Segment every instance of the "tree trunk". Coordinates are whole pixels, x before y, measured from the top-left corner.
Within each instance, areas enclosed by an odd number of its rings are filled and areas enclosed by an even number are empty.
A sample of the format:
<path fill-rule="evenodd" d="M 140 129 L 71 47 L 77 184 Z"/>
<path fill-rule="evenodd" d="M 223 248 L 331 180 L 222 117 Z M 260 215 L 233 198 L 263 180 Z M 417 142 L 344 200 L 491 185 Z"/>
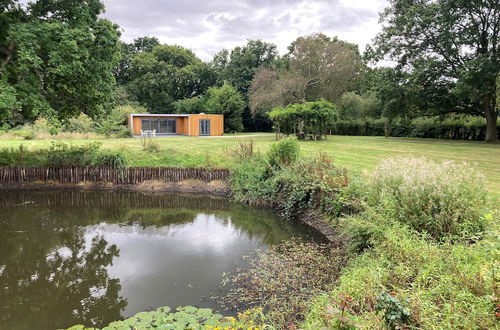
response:
<path fill-rule="evenodd" d="M 493 104 L 493 107 L 491 103 L 492 98 L 490 93 L 484 97 L 484 112 L 486 120 L 486 134 L 485 141 L 489 142 L 493 142 L 498 140 L 497 131 L 497 113 Z"/>

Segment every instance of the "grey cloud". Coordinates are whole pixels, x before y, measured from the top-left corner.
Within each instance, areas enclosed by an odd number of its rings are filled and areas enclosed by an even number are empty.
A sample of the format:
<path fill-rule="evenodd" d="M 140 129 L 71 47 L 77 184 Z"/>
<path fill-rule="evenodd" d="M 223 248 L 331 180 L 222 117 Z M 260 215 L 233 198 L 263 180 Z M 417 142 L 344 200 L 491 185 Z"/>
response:
<path fill-rule="evenodd" d="M 378 17 L 376 11 L 369 9 L 358 9 L 348 8 L 338 0 L 204 0 L 104 0 L 107 12 L 103 15 L 124 28 L 123 39 L 129 41 L 137 37 L 146 35 L 156 36 L 163 42 L 170 42 L 174 40 L 184 46 L 192 48 L 196 53 L 213 54 L 227 45 L 234 44 L 242 44 L 248 39 L 255 39 L 260 38 L 270 42 L 278 43 L 278 35 L 283 32 L 307 34 L 315 32 L 324 32 L 330 34 L 335 34 L 342 38 L 341 33 L 354 29 L 368 19 L 372 19 Z M 312 17 L 306 17 L 314 22 L 314 31 L 308 31 L 309 26 L 303 24 L 301 8 L 322 8 Z M 198 41 L 202 35 L 203 39 Z"/>

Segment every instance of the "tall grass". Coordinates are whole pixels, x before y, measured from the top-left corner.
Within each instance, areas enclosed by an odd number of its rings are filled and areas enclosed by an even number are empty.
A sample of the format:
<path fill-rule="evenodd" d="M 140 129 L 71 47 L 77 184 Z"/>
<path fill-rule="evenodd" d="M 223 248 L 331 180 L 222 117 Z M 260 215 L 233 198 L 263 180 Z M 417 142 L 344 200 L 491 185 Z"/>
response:
<path fill-rule="evenodd" d="M 423 158 L 390 158 L 381 162 L 371 174 L 367 182 L 368 198 L 369 204 L 382 210 L 390 218 L 405 224 L 418 231 L 427 233 L 435 239 L 449 238 L 460 239 L 473 239 L 484 230 L 485 224 L 482 217 L 485 211 L 486 195 L 484 176 L 477 171 L 475 167 L 465 163 L 458 163 L 451 161 L 436 162 Z"/>

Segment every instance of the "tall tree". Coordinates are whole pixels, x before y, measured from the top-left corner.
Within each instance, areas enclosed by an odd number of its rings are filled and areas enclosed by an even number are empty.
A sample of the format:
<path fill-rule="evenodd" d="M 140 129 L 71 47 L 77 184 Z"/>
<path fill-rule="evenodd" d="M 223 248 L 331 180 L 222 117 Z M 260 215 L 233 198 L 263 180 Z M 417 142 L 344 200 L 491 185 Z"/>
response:
<path fill-rule="evenodd" d="M 335 102 L 339 100 L 343 93 L 355 88 L 357 83 L 363 78 L 366 67 L 360 55 L 357 45 L 340 40 L 336 37 L 330 38 L 323 34 L 319 33 L 304 37 L 300 37 L 293 42 L 289 48 L 289 67 L 290 71 L 303 80 L 304 86 L 305 101 L 313 101 L 322 98 L 329 101 Z"/>
<path fill-rule="evenodd" d="M 142 52 L 151 52 L 155 46 L 161 45 L 159 41 L 156 37 L 145 36 L 137 38 L 131 43 L 121 42 L 121 58 L 115 70 L 115 77 L 118 84 L 122 85 L 126 85 L 130 79 L 129 74 L 129 70 L 131 66 L 133 58 L 138 54 Z"/>
<path fill-rule="evenodd" d="M 224 114 L 224 132 L 239 132 L 243 130 L 242 115 L 245 106 L 241 94 L 233 87 L 226 83 L 221 87 L 211 87 L 205 96 L 205 107 L 208 113 Z"/>
<path fill-rule="evenodd" d="M 412 76 L 413 88 L 423 96 L 419 100 L 427 100 L 425 106 L 437 112 L 448 111 L 481 114 L 486 118 L 487 127 L 486 140 L 491 141 L 497 140 L 496 124 L 498 116 L 498 109 L 496 105 L 496 91 L 497 77 L 500 71 L 499 54 L 500 0 L 421 0 L 417 1 L 399 0 L 391 0 L 390 5 L 380 17 L 384 28 L 375 40 L 374 58 L 378 60 L 385 58 L 398 62 L 397 69 Z"/>
<path fill-rule="evenodd" d="M 243 115 L 243 121 L 246 130 L 252 130 L 266 128 L 265 122 L 261 119 L 253 117 L 248 106 L 249 95 L 248 94 L 250 86 L 256 72 L 261 68 L 274 68 L 281 67 L 285 64 L 279 57 L 276 45 L 260 40 L 249 40 L 245 46 L 239 46 L 230 51 L 224 49 L 215 55 L 211 63 L 217 74 L 217 85 L 222 85 L 226 82 L 238 90 L 244 98 L 245 104 L 245 109 Z"/>
<path fill-rule="evenodd" d="M 356 46 L 334 38 L 330 38 L 322 34 L 315 34 L 305 37 L 300 37 L 290 45 L 288 57 L 288 70 L 278 70 L 272 71 L 262 68 L 255 76 L 251 87 L 252 91 L 250 99 L 251 108 L 253 113 L 261 113 L 270 111 L 274 106 L 284 106 L 295 103 L 302 103 L 324 99 L 331 102 L 337 102 L 345 92 L 355 89 L 363 77 L 366 70 L 366 66 L 363 61 Z"/>
<path fill-rule="evenodd" d="M 130 79 L 127 88 L 131 96 L 153 113 L 170 113 L 174 112 L 174 102 L 181 99 L 188 98 L 203 94 L 208 88 L 214 84 L 214 77 L 213 72 L 209 66 L 196 57 L 192 51 L 179 46 L 167 45 L 161 45 L 153 48 L 152 52 L 143 52 L 134 57 L 129 71 Z"/>
<path fill-rule="evenodd" d="M 105 108 L 112 106 L 112 91 L 115 83 L 112 72 L 119 58 L 119 35 L 118 26 L 105 19 L 99 18 L 104 8 L 102 1 L 98 0 L 77 1 L 67 0 L 41 0 L 34 3 L 29 3 L 25 10 L 17 6 L 11 6 L 10 10 L 16 12 L 22 11 L 22 15 L 17 15 L 18 19 L 10 21 L 2 43 L 4 60 L 1 68 L 0 89 L 9 94 L 0 100 L 0 112 L 5 113 L 5 104 L 10 103 L 9 115 L 11 122 L 32 120 L 40 116 L 53 116 L 63 119 L 84 113 L 96 118 Z"/>

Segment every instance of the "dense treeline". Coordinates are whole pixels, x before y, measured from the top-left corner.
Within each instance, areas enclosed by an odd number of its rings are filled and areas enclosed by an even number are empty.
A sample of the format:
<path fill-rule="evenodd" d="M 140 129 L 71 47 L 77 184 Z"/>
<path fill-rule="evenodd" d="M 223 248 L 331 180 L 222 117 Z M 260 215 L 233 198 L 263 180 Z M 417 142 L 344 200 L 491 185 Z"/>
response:
<path fill-rule="evenodd" d="M 109 117 L 116 106 L 128 106 L 130 111 L 158 113 L 222 113 L 227 117 L 225 131 L 269 131 L 274 127 L 267 115 L 273 108 L 324 100 L 337 105 L 338 119 L 344 121 L 375 120 L 411 120 L 420 117 L 446 118 L 449 113 L 483 117 L 485 121 L 484 139 L 497 140 L 498 105 L 500 7 L 497 0 L 465 1 L 449 0 L 412 2 L 393 0 L 380 17 L 385 26 L 363 55 L 357 45 L 319 33 L 300 37 L 291 43 L 286 54 L 279 55 L 276 45 L 260 40 L 249 40 L 245 45 L 222 50 L 206 63 L 190 50 L 178 45 L 163 45 L 157 38 L 147 36 L 135 39 L 132 43 L 119 42 L 119 26 L 99 16 L 105 10 L 102 0 L 75 1 L 65 0 L 42 0 L 22 6 L 18 0 L 4 0 L 0 6 L 0 119 L 5 127 L 13 127 L 42 117 L 50 121 L 66 121 L 83 113 L 95 120 Z M 390 60 L 391 67 L 373 66 L 383 60 Z"/>

